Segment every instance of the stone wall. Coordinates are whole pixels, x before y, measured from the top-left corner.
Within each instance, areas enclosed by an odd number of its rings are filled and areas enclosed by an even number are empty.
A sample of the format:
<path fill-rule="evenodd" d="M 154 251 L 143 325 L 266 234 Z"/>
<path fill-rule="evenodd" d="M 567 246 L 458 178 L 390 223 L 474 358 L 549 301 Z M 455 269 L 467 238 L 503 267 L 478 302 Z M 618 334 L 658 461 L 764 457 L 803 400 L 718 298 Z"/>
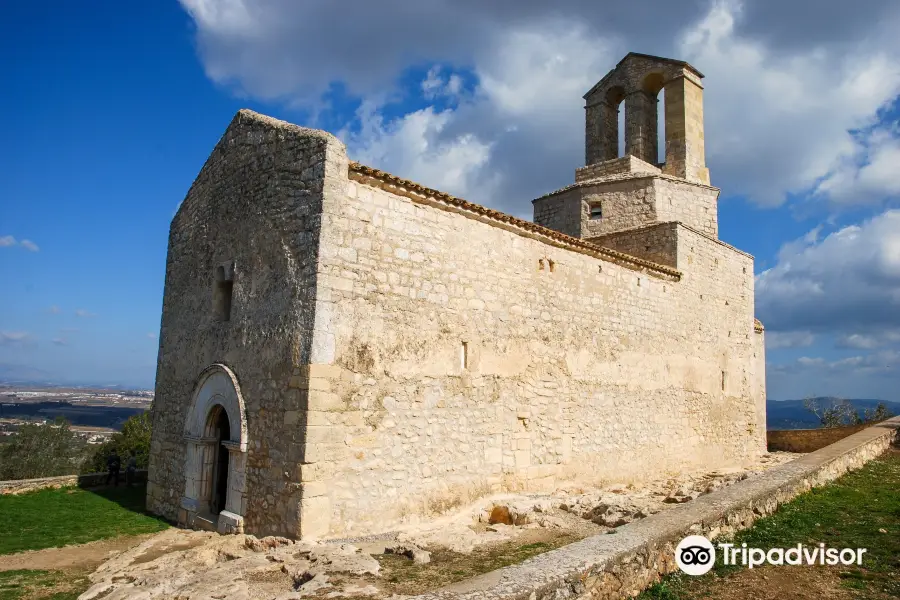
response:
<path fill-rule="evenodd" d="M 630 173 L 638 173 L 661 174 L 661 169 L 656 166 L 641 160 L 631 155 L 626 156 L 615 159 L 589 165 L 576 169 L 576 173 L 575 182 L 579 183 L 593 179 L 617 174 Z"/>
<path fill-rule="evenodd" d="M 246 452 L 244 515 L 247 531 L 298 536 L 301 494 L 299 468 L 305 448 L 304 424 L 295 420 L 306 393 L 299 387 L 300 367 L 314 359 L 315 349 L 313 341 L 316 269 L 323 196 L 337 171 L 346 182 L 346 159 L 342 144 L 329 134 L 284 123 L 247 111 L 239 112 L 205 164 L 171 224 L 162 315 L 155 397 L 152 409 L 153 431 L 149 470 L 148 509 L 175 520 L 179 515 L 181 497 L 185 493 L 186 421 L 199 376 L 213 363 L 223 363 L 235 373 L 244 398 L 249 442 Z M 230 320 L 224 321 L 217 315 L 214 297 L 217 268 L 224 265 L 234 273 Z"/>
<path fill-rule="evenodd" d="M 299 419 L 308 423 L 303 486 L 317 500 L 309 515 L 321 536 L 363 533 L 464 502 L 489 492 L 549 488 L 561 479 L 637 480 L 671 469 L 723 466 L 764 451 L 765 436 L 755 392 L 752 258 L 689 228 L 679 231 L 678 265 L 684 265 L 680 280 L 564 249 L 432 198 L 411 200 L 394 179 L 356 175 L 343 194 L 324 197 L 315 324 L 332 352 L 310 367 L 308 412 Z"/>
<path fill-rule="evenodd" d="M 653 177 L 630 177 L 619 180 L 607 181 L 593 185 L 583 183 L 582 192 L 582 206 L 580 236 L 586 238 L 653 223 L 658 221 L 656 195 Z M 597 204 L 602 207 L 602 219 L 591 219 L 590 209 Z"/>
<path fill-rule="evenodd" d="M 767 430 L 767 446 L 769 451 L 806 452 L 812 452 L 825 447 L 868 427 L 870 425 L 853 425 L 853 426 L 812 429 L 782 430 Z"/>
<path fill-rule="evenodd" d="M 678 221 L 714 238 L 718 236 L 717 209 L 718 189 L 665 176 L 630 173 L 622 173 L 585 181 L 533 200 L 534 221 L 544 226 L 576 237 L 590 238 L 663 222 Z M 601 216 L 597 219 L 591 214 L 594 207 L 600 207 Z"/>
<path fill-rule="evenodd" d="M 581 237 L 581 233 L 583 217 L 583 209 L 581 197 L 581 191 L 578 187 L 533 200 L 534 222 L 538 224 L 573 237 Z"/>
<path fill-rule="evenodd" d="M 660 264 L 677 267 L 678 222 L 666 222 L 648 225 L 607 234 L 586 239 L 591 243 L 652 261 Z"/>
<path fill-rule="evenodd" d="M 717 201 L 719 190 L 715 188 L 663 177 L 654 179 L 654 186 L 656 194 L 656 216 L 661 221 L 678 221 L 690 226 L 712 237 L 718 237 L 717 216 Z"/>
<path fill-rule="evenodd" d="M 0 495 L 15 495 L 45 489 L 68 487 L 74 487 L 91 488 L 105 485 L 107 473 L 91 473 L 79 475 L 68 475 L 53 477 L 30 479 L 0 481 Z M 147 480 L 147 470 L 139 470 L 135 472 L 133 483 L 144 484 Z M 120 472 L 120 485 L 125 483 L 125 471 Z"/>

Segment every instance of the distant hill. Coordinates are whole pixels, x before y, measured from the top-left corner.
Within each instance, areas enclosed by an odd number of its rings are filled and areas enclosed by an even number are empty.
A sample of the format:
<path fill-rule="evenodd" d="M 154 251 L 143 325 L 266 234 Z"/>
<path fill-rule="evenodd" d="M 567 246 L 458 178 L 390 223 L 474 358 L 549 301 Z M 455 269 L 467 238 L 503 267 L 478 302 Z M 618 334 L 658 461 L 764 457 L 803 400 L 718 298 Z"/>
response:
<path fill-rule="evenodd" d="M 821 426 L 815 415 L 805 408 L 803 400 L 789 400 L 779 401 L 767 400 L 767 429 L 808 429 L 817 428 Z M 895 415 L 900 415 L 900 402 L 896 402 L 873 399 L 847 399 L 860 413 L 867 408 L 873 408 L 883 402 L 891 413 Z M 814 399 L 822 406 L 831 406 L 843 400 L 838 398 L 819 397 Z"/>

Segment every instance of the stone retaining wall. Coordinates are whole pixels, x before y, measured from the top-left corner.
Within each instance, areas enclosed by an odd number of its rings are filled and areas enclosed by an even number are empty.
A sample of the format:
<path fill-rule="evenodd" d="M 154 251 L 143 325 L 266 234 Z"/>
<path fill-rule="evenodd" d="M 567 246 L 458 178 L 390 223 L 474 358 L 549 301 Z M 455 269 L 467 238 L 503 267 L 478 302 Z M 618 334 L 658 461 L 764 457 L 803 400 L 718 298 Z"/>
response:
<path fill-rule="evenodd" d="M 802 453 L 813 452 L 869 427 L 865 424 L 842 427 L 811 429 L 783 430 L 773 430 L 767 431 L 767 446 L 769 451 L 782 451 Z"/>
<path fill-rule="evenodd" d="M 0 495 L 12 495 L 36 491 L 42 489 L 76 486 L 84 488 L 97 487 L 105 484 L 107 473 L 93 473 L 80 475 L 67 475 L 54 477 L 31 479 L 0 481 Z M 147 481 L 147 470 L 137 470 L 135 482 L 143 484 Z M 120 475 L 120 483 L 124 483 L 126 474 L 123 470 Z"/>
<path fill-rule="evenodd" d="M 675 570 L 674 549 L 680 540 L 691 534 L 704 535 L 711 539 L 749 527 L 757 518 L 771 514 L 781 504 L 814 487 L 822 485 L 851 470 L 857 469 L 878 456 L 899 439 L 900 416 L 861 431 L 825 448 L 806 455 L 757 477 L 700 497 L 694 501 L 618 528 L 615 535 L 598 535 L 499 570 L 414 598 L 418 600 L 550 600 L 560 600 L 569 598 L 616 599 L 631 597 Z"/>

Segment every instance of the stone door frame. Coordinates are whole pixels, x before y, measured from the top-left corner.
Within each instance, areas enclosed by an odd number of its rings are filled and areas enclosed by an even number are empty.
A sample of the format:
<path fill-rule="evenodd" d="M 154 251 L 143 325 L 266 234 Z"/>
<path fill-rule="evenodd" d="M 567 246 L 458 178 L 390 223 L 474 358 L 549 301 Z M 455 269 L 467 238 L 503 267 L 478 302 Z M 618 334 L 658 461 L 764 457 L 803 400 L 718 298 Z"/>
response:
<path fill-rule="evenodd" d="M 220 533 L 242 533 L 244 526 L 244 514 L 246 506 L 246 459 L 248 439 L 245 405 L 236 375 L 224 364 L 212 364 L 201 373 L 194 387 L 184 429 L 184 438 L 186 449 L 184 468 L 185 484 L 184 494 L 180 504 L 185 513 L 178 518 L 185 525 L 194 527 L 198 516 L 210 519 Z M 218 515 L 209 515 L 207 508 L 213 492 L 213 472 L 218 448 L 214 421 L 210 419 L 218 406 L 225 411 L 229 421 L 230 439 L 221 443 L 229 450 L 228 486 L 225 507 Z"/>

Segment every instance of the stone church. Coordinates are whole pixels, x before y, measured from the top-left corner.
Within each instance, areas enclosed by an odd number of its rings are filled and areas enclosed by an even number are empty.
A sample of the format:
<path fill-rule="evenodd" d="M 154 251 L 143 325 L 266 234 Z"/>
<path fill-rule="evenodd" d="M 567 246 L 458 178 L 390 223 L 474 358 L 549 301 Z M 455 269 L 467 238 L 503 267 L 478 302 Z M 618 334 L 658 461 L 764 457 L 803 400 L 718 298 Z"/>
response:
<path fill-rule="evenodd" d="M 673 471 L 738 464 L 765 451 L 764 327 L 754 319 L 753 257 L 718 239 L 717 197 L 705 164 L 701 73 L 685 62 L 631 52 L 586 94 L 585 166 L 575 170 L 575 183 L 533 200 L 534 221 L 525 221 L 349 160 L 343 143 L 329 133 L 300 127 L 245 110 L 238 112 L 201 170 L 170 226 L 147 495 L 150 509 L 190 527 L 304 538 L 363 535 L 451 509 L 498 491 L 549 491 L 562 482 L 635 481 Z M 658 156 L 658 99 L 664 94 L 665 156 Z M 624 103 L 625 152 L 619 157 L 619 112 Z"/>

